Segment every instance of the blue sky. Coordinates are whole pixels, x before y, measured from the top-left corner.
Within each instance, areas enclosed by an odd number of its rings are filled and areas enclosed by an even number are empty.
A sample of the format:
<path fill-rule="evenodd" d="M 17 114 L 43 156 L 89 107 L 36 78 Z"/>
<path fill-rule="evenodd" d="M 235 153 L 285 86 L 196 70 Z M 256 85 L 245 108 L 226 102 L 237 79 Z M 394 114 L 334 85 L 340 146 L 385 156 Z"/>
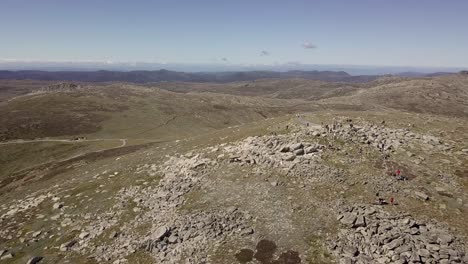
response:
<path fill-rule="evenodd" d="M 56 0 L 1 0 L 0 5 L 0 59 L 48 61 L 109 61 L 177 63 L 264 64 L 301 63 L 306 64 L 375 65 L 450 67 L 468 67 L 468 1 L 464 0 L 351 0 L 304 1 L 248 0 L 227 1 L 217 0 L 170 0 L 166 1 L 82 0 L 78 1 Z"/>

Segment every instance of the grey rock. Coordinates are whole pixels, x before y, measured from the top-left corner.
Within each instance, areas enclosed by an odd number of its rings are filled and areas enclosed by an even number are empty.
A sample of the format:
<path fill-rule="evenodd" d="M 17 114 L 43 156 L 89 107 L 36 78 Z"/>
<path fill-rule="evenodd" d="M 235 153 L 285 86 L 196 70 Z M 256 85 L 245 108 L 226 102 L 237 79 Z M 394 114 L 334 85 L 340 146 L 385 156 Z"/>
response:
<path fill-rule="evenodd" d="M 31 258 L 30 258 L 27 263 L 28 264 L 35 264 L 40 262 L 43 258 L 44 257 L 39 256 L 35 256 Z"/>
<path fill-rule="evenodd" d="M 285 161 L 293 161 L 296 157 L 297 156 L 293 154 L 289 154 L 283 158 Z"/>
<path fill-rule="evenodd" d="M 436 244 L 431 244 L 427 243 L 426 248 L 427 249 L 430 251 L 435 252 L 439 251 L 440 250 L 440 246 Z"/>
<path fill-rule="evenodd" d="M 365 217 L 361 215 L 359 215 L 356 220 L 353 226 L 354 227 L 356 228 L 361 227 L 365 227 L 366 225 Z"/>
<path fill-rule="evenodd" d="M 365 215 L 372 215 L 376 213 L 376 210 L 373 208 L 368 208 L 366 209 L 365 210 Z"/>
<path fill-rule="evenodd" d="M 303 144 L 301 143 L 295 143 L 297 144 L 293 144 L 289 147 L 290 151 L 294 151 L 300 149 L 301 149 L 303 148 Z"/>
<path fill-rule="evenodd" d="M 420 249 L 418 253 L 419 256 L 421 257 L 425 257 L 427 258 L 431 256 L 431 253 L 426 249 Z"/>
<path fill-rule="evenodd" d="M 238 208 L 234 206 L 231 206 L 226 209 L 228 210 L 226 210 L 228 215 L 232 214 L 233 213 L 238 210 Z"/>
<path fill-rule="evenodd" d="M 459 257 L 460 255 L 458 251 L 451 249 L 449 249 L 448 252 L 451 257 Z"/>
<path fill-rule="evenodd" d="M 412 249 L 409 245 L 405 244 L 407 245 L 402 245 L 394 249 L 395 252 L 399 254 L 406 252 L 410 252 Z"/>
<path fill-rule="evenodd" d="M 409 230 L 409 231 L 411 235 L 415 235 L 419 234 L 420 230 L 416 227 L 414 227 Z"/>
<path fill-rule="evenodd" d="M 10 259 L 14 257 L 15 256 L 11 253 L 4 253 L 4 255 L 0 258 L 1 260 Z"/>
<path fill-rule="evenodd" d="M 294 151 L 294 154 L 299 156 L 300 155 L 304 155 L 304 149 L 300 148 L 302 149 L 298 149 Z"/>
<path fill-rule="evenodd" d="M 115 238 L 120 234 L 118 232 L 114 231 L 109 235 L 110 240 L 111 239 Z"/>
<path fill-rule="evenodd" d="M 448 244 L 452 242 L 453 241 L 453 237 L 447 234 L 441 234 L 440 236 L 439 234 L 438 241 L 442 244 Z"/>
<path fill-rule="evenodd" d="M 392 262 L 394 264 L 405 264 L 408 262 L 404 259 L 400 259 L 402 258 L 399 259 Z M 372 262 L 367 262 L 370 263 Z"/>
<path fill-rule="evenodd" d="M 159 240 L 165 237 L 169 232 L 169 228 L 165 226 L 162 226 L 158 228 L 152 236 L 154 238 L 152 239 Z"/>
<path fill-rule="evenodd" d="M 79 237 L 80 239 L 84 239 L 88 237 L 89 237 L 90 233 L 89 235 L 89 232 L 84 232 L 80 233 Z"/>
<path fill-rule="evenodd" d="M 357 218 L 356 214 L 348 213 L 342 217 L 340 221 L 343 225 L 352 226 L 355 222 Z"/>
<path fill-rule="evenodd" d="M 353 264 L 353 262 L 351 258 L 347 257 L 343 258 L 341 258 L 339 262 L 339 264 Z"/>
<path fill-rule="evenodd" d="M 278 150 L 281 152 L 289 152 L 290 150 L 289 146 L 283 146 Z"/>
<path fill-rule="evenodd" d="M 36 238 L 42 234 L 42 231 L 37 231 L 33 233 L 32 236 L 34 238 Z"/>
<path fill-rule="evenodd" d="M 172 244 L 176 243 L 178 238 L 178 237 L 173 234 L 168 238 L 168 242 Z"/>
<path fill-rule="evenodd" d="M 67 251 L 76 244 L 76 241 L 74 240 L 70 240 L 72 241 L 69 241 L 65 243 L 61 244 L 60 249 L 60 251 Z"/>
<path fill-rule="evenodd" d="M 402 239 L 395 239 L 393 240 L 389 243 L 383 246 L 386 248 L 390 250 L 393 250 L 398 247 L 402 245 L 403 241 Z"/>
<path fill-rule="evenodd" d="M 384 263 L 389 263 L 390 261 L 390 259 L 388 257 L 384 256 L 382 257 L 381 257 L 377 259 L 376 260 L 377 263 L 386 264 Z"/>
<path fill-rule="evenodd" d="M 352 257 L 357 256 L 357 255 L 359 252 L 357 248 L 358 247 L 350 246 L 345 246 L 343 249 L 343 254 L 346 256 Z"/>
<path fill-rule="evenodd" d="M 250 228 L 246 228 L 248 229 L 243 230 L 241 234 L 242 235 L 250 235 L 254 233 L 254 229 Z"/>
<path fill-rule="evenodd" d="M 313 153 L 317 152 L 318 150 L 318 148 L 314 146 L 310 146 L 310 147 L 305 148 L 305 152 L 306 154 Z"/>
<path fill-rule="evenodd" d="M 424 201 L 428 200 L 429 198 L 430 197 L 426 194 L 418 191 L 415 191 L 414 194 L 416 197 Z"/>
<path fill-rule="evenodd" d="M 53 205 L 53 209 L 59 209 L 63 207 L 63 203 L 59 202 L 58 202 Z"/>
<path fill-rule="evenodd" d="M 410 261 L 414 263 L 422 262 L 421 261 L 421 259 L 419 255 L 415 252 L 413 252 L 410 258 Z"/>

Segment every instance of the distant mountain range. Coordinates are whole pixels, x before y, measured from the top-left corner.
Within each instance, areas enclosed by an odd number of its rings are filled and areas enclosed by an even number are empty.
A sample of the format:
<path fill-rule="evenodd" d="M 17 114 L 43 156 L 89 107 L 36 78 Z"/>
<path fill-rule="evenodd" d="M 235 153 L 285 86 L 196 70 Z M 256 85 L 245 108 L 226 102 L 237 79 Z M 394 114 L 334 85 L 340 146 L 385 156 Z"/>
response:
<path fill-rule="evenodd" d="M 132 71 L 157 71 L 163 69 L 180 72 L 239 72 L 262 71 L 284 72 L 291 71 L 344 71 L 354 76 L 359 75 L 378 75 L 408 73 L 409 72 L 426 74 L 438 72 L 450 72 L 455 73 L 466 69 L 466 67 L 435 67 L 413 66 L 387 66 L 365 65 L 317 64 L 306 64 L 299 62 L 292 62 L 268 64 L 235 64 L 223 62 L 203 63 L 182 63 L 134 62 L 100 61 L 32 61 L 10 60 L 0 58 L 0 70 L 23 71 L 23 70 L 46 71 L 97 71 L 101 70 L 112 71 L 121 71 L 125 72 Z"/>
<path fill-rule="evenodd" d="M 59 71 L 55 72 L 45 71 L 0 71 L 0 79 L 9 79 L 24 80 L 28 79 L 35 80 L 60 81 L 106 82 L 122 82 L 145 83 L 168 81 L 199 82 L 217 82 L 221 83 L 226 82 L 245 81 L 249 81 L 261 79 L 284 79 L 299 78 L 313 80 L 331 81 L 362 82 L 370 81 L 379 77 L 377 76 L 366 75 L 358 76 L 353 76 L 343 71 L 290 71 L 286 72 L 264 71 L 228 72 L 206 72 L 190 73 L 165 70 L 149 71 L 131 71 L 127 72 L 119 71 Z"/>
<path fill-rule="evenodd" d="M 287 79 L 298 78 L 310 80 L 315 80 L 339 82 L 353 82 L 358 83 L 372 81 L 383 75 L 361 75 L 353 76 L 344 71 L 289 71 L 285 72 L 271 71 L 246 71 L 212 72 L 187 72 L 171 71 L 162 69 L 153 71 L 109 71 L 105 70 L 93 71 L 42 71 L 28 70 L 16 71 L 0 70 L 0 79 L 25 80 L 64 81 L 99 82 L 120 82 L 147 83 L 167 81 L 196 82 L 210 82 L 221 83 L 241 81 L 251 81 L 261 79 Z M 418 72 L 402 72 L 404 73 L 394 75 L 404 77 L 431 77 L 450 74 L 452 73 L 440 72 L 427 74 Z"/>

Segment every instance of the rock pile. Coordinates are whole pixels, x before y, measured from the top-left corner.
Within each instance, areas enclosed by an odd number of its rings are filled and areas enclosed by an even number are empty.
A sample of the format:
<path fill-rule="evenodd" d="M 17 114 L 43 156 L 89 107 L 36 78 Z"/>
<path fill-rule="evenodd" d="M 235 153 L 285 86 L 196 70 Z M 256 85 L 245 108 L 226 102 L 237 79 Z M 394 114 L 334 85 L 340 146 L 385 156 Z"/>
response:
<path fill-rule="evenodd" d="M 255 231 L 248 226 L 249 215 L 235 208 L 229 208 L 222 210 L 208 210 L 201 212 L 186 211 L 178 209 L 187 201 L 184 195 L 189 192 L 203 180 L 205 174 L 211 169 L 216 166 L 216 162 L 198 155 L 188 155 L 177 157 L 172 157 L 160 167 L 156 174 L 154 166 L 148 165 L 136 170 L 142 173 L 146 172 L 153 176 L 157 174 L 164 175 L 157 186 L 133 186 L 120 190 L 116 198 L 121 202 L 113 210 L 122 211 L 128 210 L 129 205 L 133 206 L 133 212 L 137 213 L 134 219 L 121 226 L 118 234 L 112 234 L 112 242 L 106 245 L 100 245 L 94 249 L 90 244 L 88 251 L 99 261 L 112 261 L 116 263 L 125 263 L 126 256 L 139 250 L 144 250 L 150 253 L 157 263 L 204 263 L 207 257 L 209 246 L 215 246 L 227 238 L 251 234 Z M 134 231 L 144 224 L 152 224 L 147 234 L 140 234 Z"/>
<path fill-rule="evenodd" d="M 56 84 L 41 88 L 39 91 L 40 92 L 70 92 L 78 90 L 82 88 L 81 85 L 78 85 L 74 83 L 62 82 Z"/>
<path fill-rule="evenodd" d="M 343 177 L 343 173 L 337 169 L 329 167 L 320 162 L 320 157 L 326 146 L 316 143 L 305 142 L 301 138 L 302 134 L 294 138 L 289 135 L 279 135 L 277 136 L 268 136 L 250 137 L 238 143 L 223 147 L 228 155 L 228 161 L 232 163 L 240 163 L 240 165 L 258 166 L 260 170 L 264 169 L 262 166 L 284 170 L 289 177 L 296 177 L 313 181 L 341 181 Z M 224 155 L 223 153 L 218 160 L 224 160 Z"/>
<path fill-rule="evenodd" d="M 206 256 L 206 249 L 208 244 L 218 243 L 226 237 L 231 237 L 235 235 L 248 235 L 254 233 L 253 229 L 246 226 L 245 221 L 250 216 L 246 216 L 243 212 L 239 211 L 235 208 L 228 208 L 230 209 L 205 212 L 201 212 L 182 216 L 175 220 L 172 226 L 161 226 L 148 236 L 144 245 L 145 249 L 153 254 L 160 262 L 176 263 L 180 263 L 181 258 L 186 258 L 187 263 L 203 263 L 207 261 Z"/>
<path fill-rule="evenodd" d="M 344 229 L 340 230 L 337 241 L 330 242 L 330 249 L 341 263 L 413 263 L 468 263 L 468 259 L 466 255 L 466 249 L 457 238 L 449 234 L 449 231 L 436 222 L 427 222 L 415 219 L 407 215 L 393 216 L 386 212 L 382 211 L 377 207 L 360 206 L 346 209 L 342 211 L 338 218 Z"/>
<path fill-rule="evenodd" d="M 2 206 L 3 207 L 1 208 L 6 210 L 6 212 L 0 216 L 0 220 L 2 220 L 10 218 L 16 214 L 20 212 L 24 212 L 28 210 L 36 207 L 42 203 L 42 202 L 53 195 L 50 193 L 46 195 L 44 194 L 36 196 L 32 195 L 28 195 L 25 199 L 19 199 L 17 200 L 8 207 Z"/>
<path fill-rule="evenodd" d="M 324 149 L 324 145 L 302 142 L 298 139 L 294 140 L 290 137 L 286 136 L 263 136 L 259 137 L 250 137 L 238 144 L 225 147 L 225 149 L 230 155 L 229 161 L 234 162 L 239 162 L 245 164 L 259 164 L 274 167 L 284 167 L 290 165 L 290 162 L 300 162 L 306 159 L 310 158 L 319 153 Z"/>
<path fill-rule="evenodd" d="M 382 151 L 389 152 L 395 151 L 402 146 L 412 145 L 417 144 L 422 146 L 427 149 L 432 149 L 438 151 L 447 151 L 453 149 L 453 148 L 450 144 L 442 142 L 439 138 L 427 135 L 422 135 L 412 132 L 406 128 L 394 129 L 381 125 L 377 125 L 370 123 L 365 123 L 355 124 L 350 120 L 343 122 L 335 122 L 331 124 L 324 125 L 322 129 L 314 131 L 314 135 L 319 136 L 329 136 L 339 138 L 349 142 L 370 145 Z"/>

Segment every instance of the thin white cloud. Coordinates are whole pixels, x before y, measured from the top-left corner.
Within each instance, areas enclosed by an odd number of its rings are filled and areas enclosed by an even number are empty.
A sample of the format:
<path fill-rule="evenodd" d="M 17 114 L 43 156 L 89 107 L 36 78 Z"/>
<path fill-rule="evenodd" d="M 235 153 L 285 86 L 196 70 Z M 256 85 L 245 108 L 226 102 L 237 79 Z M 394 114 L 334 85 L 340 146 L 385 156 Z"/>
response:
<path fill-rule="evenodd" d="M 317 48 L 317 46 L 307 41 L 302 43 L 302 47 L 305 49 L 313 49 Z"/>

